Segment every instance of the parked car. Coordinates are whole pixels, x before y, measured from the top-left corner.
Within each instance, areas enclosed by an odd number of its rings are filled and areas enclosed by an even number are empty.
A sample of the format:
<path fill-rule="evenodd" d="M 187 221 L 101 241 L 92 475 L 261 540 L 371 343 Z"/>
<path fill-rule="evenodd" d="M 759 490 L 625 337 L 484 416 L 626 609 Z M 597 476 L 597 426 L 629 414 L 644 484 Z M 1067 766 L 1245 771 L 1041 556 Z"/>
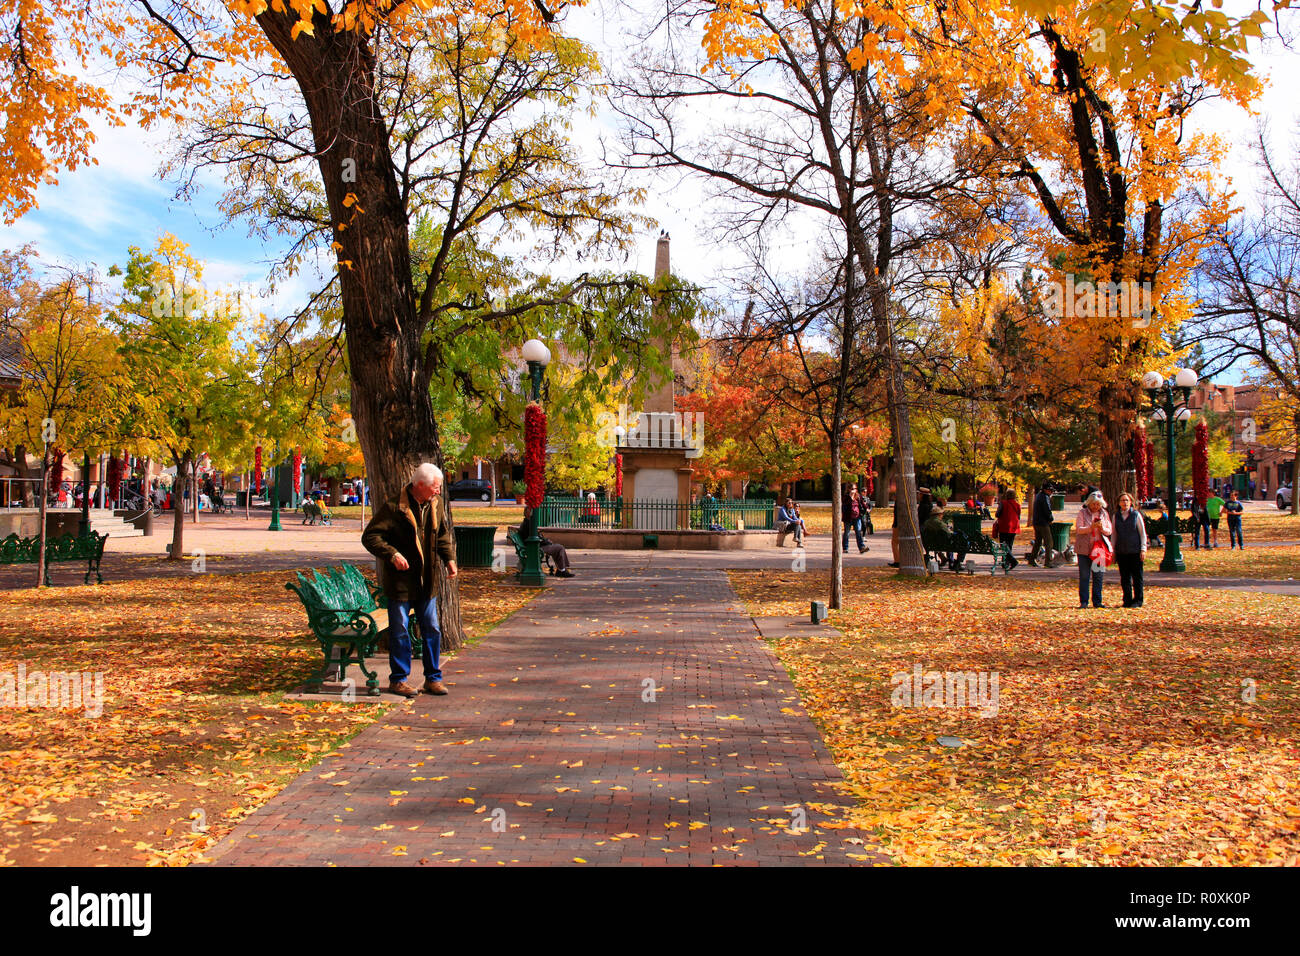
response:
<path fill-rule="evenodd" d="M 1292 503 L 1292 496 L 1294 493 L 1294 481 L 1277 489 L 1276 499 L 1276 503 L 1279 510 L 1290 510 Z"/>
<path fill-rule="evenodd" d="M 488 480 L 480 479 L 464 479 L 450 483 L 447 487 L 448 496 L 450 500 L 465 499 L 476 499 L 486 502 L 491 500 L 491 484 Z"/>

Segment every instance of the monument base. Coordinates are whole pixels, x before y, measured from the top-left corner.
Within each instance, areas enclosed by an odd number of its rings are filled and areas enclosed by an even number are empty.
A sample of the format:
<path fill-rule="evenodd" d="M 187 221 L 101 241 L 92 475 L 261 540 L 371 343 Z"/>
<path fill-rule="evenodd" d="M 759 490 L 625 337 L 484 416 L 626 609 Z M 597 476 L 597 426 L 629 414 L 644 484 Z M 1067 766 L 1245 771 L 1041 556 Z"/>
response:
<path fill-rule="evenodd" d="M 571 527 L 542 528 L 543 536 L 569 549 L 729 551 L 775 549 L 777 541 L 777 532 L 772 530 L 720 531 L 690 530 L 610 529 L 578 529 Z M 647 535 L 655 540 L 655 544 L 646 545 Z"/>

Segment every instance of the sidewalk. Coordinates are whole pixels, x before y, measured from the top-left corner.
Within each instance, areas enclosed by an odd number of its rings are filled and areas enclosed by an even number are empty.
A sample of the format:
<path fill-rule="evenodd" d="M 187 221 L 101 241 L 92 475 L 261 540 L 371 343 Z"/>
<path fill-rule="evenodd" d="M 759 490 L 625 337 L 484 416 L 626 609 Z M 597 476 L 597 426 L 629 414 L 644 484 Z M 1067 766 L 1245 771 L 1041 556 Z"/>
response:
<path fill-rule="evenodd" d="M 888 862 L 863 844 L 866 835 L 823 826 L 843 799 L 836 793 L 839 773 L 783 669 L 737 604 L 724 571 L 650 567 L 649 555 L 635 554 L 616 567 L 589 570 L 552 586 L 478 645 L 457 656 L 445 676 L 451 695 L 406 702 L 293 783 L 238 827 L 212 854 L 217 864 L 544 864 L 705 865 Z"/>

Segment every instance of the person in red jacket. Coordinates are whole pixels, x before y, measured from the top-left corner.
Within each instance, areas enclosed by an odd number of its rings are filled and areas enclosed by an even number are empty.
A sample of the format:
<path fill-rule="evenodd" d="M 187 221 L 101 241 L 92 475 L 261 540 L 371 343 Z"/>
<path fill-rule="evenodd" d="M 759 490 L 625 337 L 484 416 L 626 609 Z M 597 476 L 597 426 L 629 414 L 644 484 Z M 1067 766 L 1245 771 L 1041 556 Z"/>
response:
<path fill-rule="evenodd" d="M 1011 552 L 1014 546 L 1015 538 L 1020 529 L 1020 517 L 1021 509 L 1014 489 L 1009 489 L 1004 493 L 998 508 L 992 531 L 1002 544 L 1007 547 L 1011 563 L 1011 569 L 1015 568 L 1019 562 Z"/>

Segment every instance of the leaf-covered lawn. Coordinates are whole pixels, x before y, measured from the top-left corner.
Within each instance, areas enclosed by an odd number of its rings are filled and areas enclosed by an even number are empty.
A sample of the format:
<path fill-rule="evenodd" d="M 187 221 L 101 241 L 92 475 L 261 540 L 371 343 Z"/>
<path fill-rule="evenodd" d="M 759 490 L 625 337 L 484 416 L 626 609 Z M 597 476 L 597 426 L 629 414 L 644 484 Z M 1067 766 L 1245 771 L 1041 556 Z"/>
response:
<path fill-rule="evenodd" d="M 1187 575 L 1277 580 L 1300 579 L 1300 546 L 1284 546 L 1252 547 L 1248 544 L 1245 550 L 1229 549 L 1225 535 L 1221 540 L 1219 549 L 1190 548 L 1185 538 L 1182 549 Z M 1147 569 L 1151 571 L 1157 570 L 1163 556 L 1163 548 L 1148 552 Z"/>
<path fill-rule="evenodd" d="M 1148 590 L 1143 609 L 1078 610 L 1071 581 L 1058 584 L 975 576 L 906 581 L 884 571 L 846 571 L 846 609 L 831 615 L 835 631 L 774 642 L 859 801 L 852 823 L 875 831 L 898 861 L 911 864 L 1295 864 L 1300 858 L 1300 757 L 1296 745 L 1300 716 L 1300 599 L 1251 593 L 1170 588 Z M 972 707 L 892 706 L 893 674 L 913 675 L 916 664 L 926 671 L 998 674 L 997 713 L 984 718 Z M 810 599 L 825 599 L 826 575 L 734 570 L 730 579 L 752 614 L 807 617 Z M 937 744 L 941 734 L 963 740 L 955 749 Z M 1119 604 L 1113 580 L 1106 601 Z"/>
<path fill-rule="evenodd" d="M 227 833 L 236 822 L 282 789 L 294 776 L 383 714 L 389 703 L 301 702 L 283 698 L 319 665 L 320 648 L 311 637 L 300 602 L 283 586 L 290 574 L 279 572 L 141 579 L 98 586 L 0 592 L 0 672 L 87 671 L 104 673 L 103 715 L 88 717 L 84 710 L 0 707 L 0 864 L 146 864 L 190 862 Z M 480 635 L 537 593 L 509 585 L 502 576 L 466 568 L 461 587 L 465 624 Z"/>

